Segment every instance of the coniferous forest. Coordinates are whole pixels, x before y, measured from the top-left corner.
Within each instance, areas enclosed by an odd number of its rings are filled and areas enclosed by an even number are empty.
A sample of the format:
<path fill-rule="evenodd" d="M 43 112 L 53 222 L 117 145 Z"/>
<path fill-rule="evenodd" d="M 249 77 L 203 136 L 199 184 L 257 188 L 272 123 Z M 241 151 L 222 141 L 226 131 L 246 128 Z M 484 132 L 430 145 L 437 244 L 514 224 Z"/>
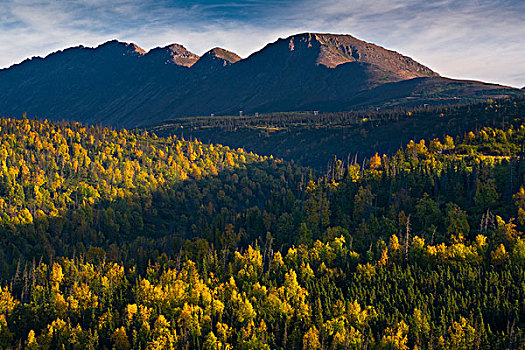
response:
<path fill-rule="evenodd" d="M 287 160 L 172 135 L 161 138 L 150 131 L 106 128 L 75 123 L 3 118 L 0 123 L 0 349 L 452 349 L 525 349 L 525 110 L 511 101 L 491 102 L 491 106 L 465 111 L 465 118 L 479 115 L 475 126 L 452 135 L 411 140 L 396 151 L 358 159 L 332 157 L 323 171 Z M 516 106 L 506 123 L 500 123 L 497 103 Z"/>

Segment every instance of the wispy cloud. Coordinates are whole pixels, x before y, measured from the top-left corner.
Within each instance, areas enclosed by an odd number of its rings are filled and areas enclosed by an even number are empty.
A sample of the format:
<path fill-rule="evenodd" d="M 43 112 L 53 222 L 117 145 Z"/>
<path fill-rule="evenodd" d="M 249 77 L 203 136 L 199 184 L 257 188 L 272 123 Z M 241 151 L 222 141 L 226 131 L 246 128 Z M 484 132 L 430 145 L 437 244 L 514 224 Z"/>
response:
<path fill-rule="evenodd" d="M 67 47 L 81 44 L 93 46 L 114 38 L 134 42 L 146 49 L 177 42 L 200 54 L 215 46 L 221 46 L 246 56 L 269 42 L 295 33 L 308 31 L 346 33 L 400 52 L 414 58 L 446 76 L 482 80 L 517 86 L 525 86 L 525 24 L 525 2 L 521 0 L 490 1 L 486 0 L 303 0 L 236 0 L 201 0 L 193 1 L 171 0 L 144 1 L 132 0 L 37 0 L 0 1 L 0 66 L 5 67 L 31 56 L 42 55 Z"/>

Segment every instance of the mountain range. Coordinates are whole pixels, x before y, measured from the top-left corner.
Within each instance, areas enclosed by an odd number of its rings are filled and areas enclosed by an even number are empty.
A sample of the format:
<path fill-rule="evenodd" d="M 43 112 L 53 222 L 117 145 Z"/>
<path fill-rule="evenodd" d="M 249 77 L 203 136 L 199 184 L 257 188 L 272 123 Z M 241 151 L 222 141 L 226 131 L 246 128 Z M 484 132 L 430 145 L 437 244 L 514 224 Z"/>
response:
<path fill-rule="evenodd" d="M 94 48 L 78 46 L 53 53 L 44 58 L 36 57 L 0 71 L 0 115 L 19 116 L 26 111 L 31 116 L 54 119 L 70 119 L 83 122 L 126 127 L 146 126 L 182 116 L 238 114 L 241 109 L 245 113 L 306 110 L 337 111 L 368 108 L 457 103 L 524 94 L 518 89 L 479 82 L 448 79 L 408 57 L 347 35 L 302 33 L 271 43 L 244 59 L 226 49 L 214 48 L 200 57 L 178 44 L 155 48 L 147 52 L 136 45 L 113 40 Z"/>

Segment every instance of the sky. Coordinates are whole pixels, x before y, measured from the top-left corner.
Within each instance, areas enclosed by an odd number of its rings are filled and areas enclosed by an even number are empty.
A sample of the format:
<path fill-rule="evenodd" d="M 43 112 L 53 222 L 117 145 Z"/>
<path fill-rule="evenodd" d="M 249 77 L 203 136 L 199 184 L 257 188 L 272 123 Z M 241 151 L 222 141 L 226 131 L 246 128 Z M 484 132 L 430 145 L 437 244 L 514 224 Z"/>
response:
<path fill-rule="evenodd" d="M 112 39 L 134 43 L 146 50 L 178 42 L 199 55 L 218 45 L 245 57 L 277 39 L 304 32 L 348 34 L 409 56 L 444 76 L 455 78 L 479 80 L 517 87 L 525 87 L 525 0 L 249 0 L 141 0 L 0 0 L 0 67 L 6 67 L 30 57 L 41 56 L 72 46 L 95 46 Z"/>

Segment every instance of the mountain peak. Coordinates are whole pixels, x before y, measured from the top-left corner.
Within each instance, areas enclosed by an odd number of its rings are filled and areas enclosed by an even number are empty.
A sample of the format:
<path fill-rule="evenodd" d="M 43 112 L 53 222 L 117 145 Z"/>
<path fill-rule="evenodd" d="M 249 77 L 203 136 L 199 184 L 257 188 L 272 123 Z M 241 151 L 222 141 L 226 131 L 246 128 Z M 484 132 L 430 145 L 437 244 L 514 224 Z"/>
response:
<path fill-rule="evenodd" d="M 130 53 L 135 53 L 141 55 L 147 54 L 145 53 L 147 52 L 137 45 L 133 43 L 122 42 L 115 39 L 106 42 L 95 48 L 98 49 L 104 49 L 109 48 L 114 49 L 118 49 L 126 51 Z M 83 45 L 79 47 L 83 48 Z"/>
<path fill-rule="evenodd" d="M 232 52 L 219 47 L 215 47 L 204 54 L 203 57 L 210 56 L 215 58 L 224 60 L 225 61 L 225 65 L 228 64 L 232 64 L 242 59 L 241 58 L 241 57 L 236 54 Z"/>
<path fill-rule="evenodd" d="M 210 73 L 218 71 L 222 68 L 229 66 L 241 60 L 241 57 L 234 53 L 219 47 L 217 47 L 208 51 L 204 54 L 200 58 L 195 64 L 192 68 L 193 71 L 198 72 L 204 76 Z"/>
<path fill-rule="evenodd" d="M 199 59 L 199 56 L 193 53 L 188 50 L 182 45 L 176 43 L 163 47 L 158 47 L 151 50 L 147 53 L 147 56 L 152 57 L 164 59 L 163 60 L 165 64 L 174 64 L 179 66 L 190 67 Z"/>
<path fill-rule="evenodd" d="M 335 68 L 340 65 L 355 62 L 373 65 L 402 79 L 409 79 L 417 77 L 434 76 L 439 76 L 426 66 L 422 65 L 408 57 L 402 55 L 394 51 L 388 50 L 374 44 L 360 40 L 350 35 L 340 34 L 316 33 L 302 33 L 279 40 L 287 42 L 289 51 L 305 50 L 314 51 L 316 55 L 316 64 L 330 68 Z"/>

